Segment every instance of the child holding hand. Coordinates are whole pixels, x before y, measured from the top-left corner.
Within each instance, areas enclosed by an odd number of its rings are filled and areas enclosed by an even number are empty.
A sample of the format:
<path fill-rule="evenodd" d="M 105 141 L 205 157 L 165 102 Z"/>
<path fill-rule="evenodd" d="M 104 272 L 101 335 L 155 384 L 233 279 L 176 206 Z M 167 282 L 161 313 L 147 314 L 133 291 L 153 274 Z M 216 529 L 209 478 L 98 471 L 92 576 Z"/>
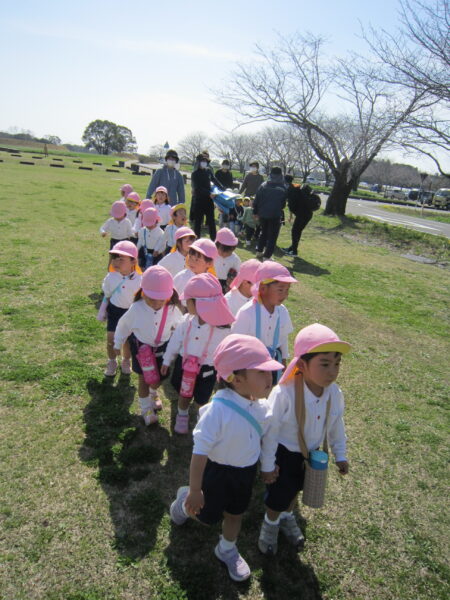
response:
<path fill-rule="evenodd" d="M 214 261 L 214 266 L 217 278 L 219 279 L 224 295 L 229 289 L 229 284 L 231 280 L 235 278 L 239 271 L 241 263 L 240 259 L 234 251 L 238 244 L 238 239 L 230 229 L 224 227 L 217 232 L 215 242 L 218 253 L 217 257 Z"/>
<path fill-rule="evenodd" d="M 118 241 L 128 240 L 133 236 L 132 225 L 128 218 L 126 218 L 127 210 L 126 203 L 120 199 L 112 204 L 110 212 L 111 217 L 100 227 L 100 232 L 103 238 L 109 233 L 111 235 L 110 244 L 110 250 Z"/>
<path fill-rule="evenodd" d="M 265 499 L 266 511 L 258 542 L 259 549 L 265 554 L 276 554 L 278 545 L 278 531 L 282 531 L 292 545 L 301 548 L 304 543 L 304 538 L 293 513 L 297 500 L 298 493 L 303 487 L 306 460 L 310 451 L 318 449 L 327 439 L 335 458 L 340 475 L 348 474 L 348 464 L 346 454 L 346 437 L 343 419 L 344 401 L 342 393 L 335 381 L 339 373 L 341 355 L 350 351 L 350 344 L 339 339 L 335 332 L 323 325 L 316 323 L 300 330 L 295 339 L 294 357 L 277 385 L 272 391 L 267 401 L 270 418 L 269 430 L 262 443 L 261 468 L 263 480 L 268 484 Z"/>
<path fill-rule="evenodd" d="M 222 534 L 214 551 L 217 558 L 224 563 L 233 581 L 244 581 L 250 577 L 249 566 L 239 553 L 235 543 L 240 531 L 243 515 L 249 506 L 260 450 L 261 439 L 268 426 L 265 406 L 257 400 L 266 397 L 271 388 L 272 372 L 283 366 L 272 359 L 262 342 L 246 335 L 228 335 L 217 347 L 214 353 L 214 365 L 219 383 L 219 390 L 208 404 L 200 409 L 200 418 L 193 432 L 194 444 L 190 469 L 189 486 L 178 488 L 176 499 L 170 507 L 171 520 L 181 526 L 189 517 L 209 525 L 222 521 Z"/>

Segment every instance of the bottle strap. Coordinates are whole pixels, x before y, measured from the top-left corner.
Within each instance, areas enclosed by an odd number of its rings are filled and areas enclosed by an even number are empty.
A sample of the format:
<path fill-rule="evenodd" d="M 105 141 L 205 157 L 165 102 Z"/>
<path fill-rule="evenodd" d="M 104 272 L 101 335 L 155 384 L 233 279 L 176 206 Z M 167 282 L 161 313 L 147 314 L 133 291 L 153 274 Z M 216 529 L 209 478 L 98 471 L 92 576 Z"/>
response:
<path fill-rule="evenodd" d="M 155 347 L 157 348 L 159 345 L 167 319 L 168 312 L 169 308 L 169 304 L 167 303 L 166 303 L 163 308 L 163 312 L 155 341 Z"/>
<path fill-rule="evenodd" d="M 209 325 L 210 330 L 206 344 L 202 355 L 198 358 L 200 366 L 202 365 L 204 360 L 206 357 L 211 339 L 214 332 L 214 326 Z M 184 360 L 188 357 L 187 350 L 187 346 L 188 340 L 192 327 L 193 317 L 190 321 L 186 333 L 183 344 L 183 348 L 184 354 L 183 358 Z"/>
<path fill-rule="evenodd" d="M 211 401 L 216 401 L 221 403 L 225 405 L 239 414 L 250 423 L 257 432 L 260 438 L 262 436 L 263 432 L 260 425 L 253 416 L 246 411 L 241 407 L 231 400 L 222 397 L 214 396 Z"/>
<path fill-rule="evenodd" d="M 123 283 L 123 279 L 114 289 L 110 295 L 111 296 L 106 296 L 105 294 L 103 301 L 109 300 L 121 287 Z M 130 276 L 127 276 L 124 278 L 125 280 L 130 278 Z"/>
<path fill-rule="evenodd" d="M 267 348 L 274 359 L 279 342 L 280 326 L 280 316 L 278 311 L 278 315 L 276 323 L 272 345 L 272 347 Z M 255 300 L 256 322 L 256 337 L 261 341 L 261 306 L 258 300 Z"/>
<path fill-rule="evenodd" d="M 298 440 L 302 455 L 308 460 L 309 454 L 304 435 L 306 412 L 304 396 L 304 386 L 303 375 L 300 373 L 294 377 L 295 395 L 295 411 L 298 428 Z M 330 395 L 328 396 L 325 421 L 325 435 L 323 445 L 323 451 L 328 453 L 328 443 L 327 434 L 328 422 L 331 400 Z"/>

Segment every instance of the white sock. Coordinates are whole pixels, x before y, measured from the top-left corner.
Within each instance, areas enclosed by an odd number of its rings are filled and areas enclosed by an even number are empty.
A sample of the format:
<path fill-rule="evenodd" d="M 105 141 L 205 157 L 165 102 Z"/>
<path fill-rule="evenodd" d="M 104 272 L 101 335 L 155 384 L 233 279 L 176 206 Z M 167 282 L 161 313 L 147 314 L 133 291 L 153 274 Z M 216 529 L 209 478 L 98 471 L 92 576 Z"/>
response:
<path fill-rule="evenodd" d="M 281 514 L 275 521 L 271 521 L 266 513 L 264 517 L 264 520 L 270 525 L 279 525 L 280 521 L 280 518 Z"/>
<path fill-rule="evenodd" d="M 151 409 L 153 405 L 153 401 L 151 400 L 149 396 L 145 397 L 139 397 L 139 402 L 142 414 L 146 413 L 149 409 Z"/>
<path fill-rule="evenodd" d="M 280 519 L 289 518 L 293 516 L 293 511 L 283 511 L 280 515 Z"/>
<path fill-rule="evenodd" d="M 157 390 L 151 389 L 150 387 L 149 392 L 149 397 L 153 399 L 157 394 Z"/>
<path fill-rule="evenodd" d="M 226 552 L 232 549 L 233 549 L 236 544 L 236 540 L 232 541 L 229 541 L 224 538 L 221 534 L 220 539 L 219 546 L 221 551 Z"/>
<path fill-rule="evenodd" d="M 188 416 L 189 414 L 189 409 L 185 409 L 185 410 L 178 407 L 178 414 L 181 416 Z"/>

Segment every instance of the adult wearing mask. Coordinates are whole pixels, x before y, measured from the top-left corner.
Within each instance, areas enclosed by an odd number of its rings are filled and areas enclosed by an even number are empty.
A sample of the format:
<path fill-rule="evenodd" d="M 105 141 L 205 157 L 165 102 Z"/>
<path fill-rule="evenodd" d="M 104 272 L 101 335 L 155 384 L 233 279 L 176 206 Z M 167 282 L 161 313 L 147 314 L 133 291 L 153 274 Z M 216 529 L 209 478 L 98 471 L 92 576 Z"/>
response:
<path fill-rule="evenodd" d="M 209 232 L 210 237 L 214 242 L 216 235 L 216 228 L 214 216 L 214 203 L 211 196 L 211 183 L 223 190 L 223 187 L 213 174 L 209 166 L 209 158 L 203 154 L 199 154 L 196 159 L 197 168 L 192 173 L 191 177 L 193 218 L 194 224 L 194 231 L 198 239 L 201 237 L 201 227 L 205 216 Z"/>
<path fill-rule="evenodd" d="M 234 184 L 233 177 L 230 166 L 230 160 L 224 159 L 221 164 L 221 168 L 216 171 L 215 174 L 216 179 L 220 182 L 224 189 L 233 189 Z"/>
<path fill-rule="evenodd" d="M 179 163 L 179 158 L 177 152 L 174 150 L 168 150 L 165 157 L 165 163 L 163 167 L 155 171 L 150 182 L 146 195 L 147 198 L 151 198 L 157 187 L 163 186 L 168 190 L 169 202 L 172 207 L 178 204 L 184 204 L 185 200 L 185 196 L 184 181 L 182 176 L 177 167 Z"/>
<path fill-rule="evenodd" d="M 264 181 L 264 177 L 259 173 L 259 163 L 256 161 L 252 161 L 249 165 L 249 171 L 246 175 L 242 184 L 239 190 L 240 194 L 251 197 L 255 196 L 258 189 Z"/>
<path fill-rule="evenodd" d="M 259 221 L 261 229 L 257 245 L 257 258 L 262 258 L 267 261 L 272 257 L 278 237 L 284 208 L 286 204 L 287 192 L 281 168 L 279 167 L 272 167 L 268 180 L 258 188 L 253 205 L 253 212 Z"/>

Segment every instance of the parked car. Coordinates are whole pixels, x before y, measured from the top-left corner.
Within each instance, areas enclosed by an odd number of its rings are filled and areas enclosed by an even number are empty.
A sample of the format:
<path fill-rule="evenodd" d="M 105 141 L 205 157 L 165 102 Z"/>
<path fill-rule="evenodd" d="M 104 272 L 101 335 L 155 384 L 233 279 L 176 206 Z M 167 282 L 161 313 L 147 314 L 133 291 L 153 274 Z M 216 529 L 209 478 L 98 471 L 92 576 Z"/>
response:
<path fill-rule="evenodd" d="M 450 210 L 450 188 L 440 188 L 435 194 L 433 200 L 433 205 L 437 207 L 437 208 L 441 208 L 445 210 Z"/>
<path fill-rule="evenodd" d="M 407 190 L 406 192 L 403 190 L 399 188 L 393 188 L 388 191 L 388 197 L 392 199 L 398 199 L 405 200 L 407 197 Z"/>

